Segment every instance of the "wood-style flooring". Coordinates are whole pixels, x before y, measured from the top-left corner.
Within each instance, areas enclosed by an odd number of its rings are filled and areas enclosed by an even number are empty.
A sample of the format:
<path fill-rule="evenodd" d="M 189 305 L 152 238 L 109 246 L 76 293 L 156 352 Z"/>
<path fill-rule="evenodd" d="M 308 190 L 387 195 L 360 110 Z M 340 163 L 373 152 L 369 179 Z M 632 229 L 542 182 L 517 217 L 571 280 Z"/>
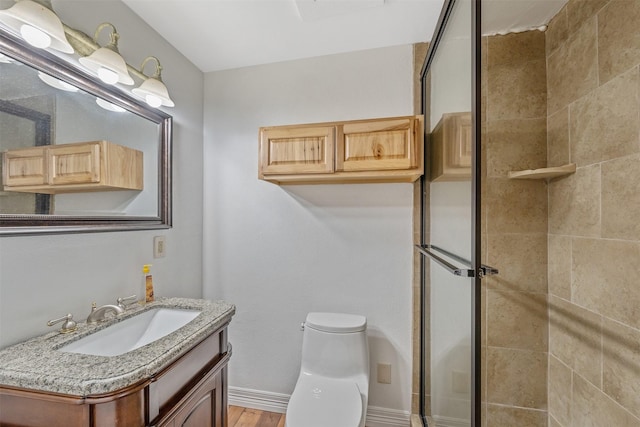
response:
<path fill-rule="evenodd" d="M 228 412 L 228 427 L 285 427 L 285 414 L 269 412 L 248 408 L 239 407 L 230 405 Z"/>

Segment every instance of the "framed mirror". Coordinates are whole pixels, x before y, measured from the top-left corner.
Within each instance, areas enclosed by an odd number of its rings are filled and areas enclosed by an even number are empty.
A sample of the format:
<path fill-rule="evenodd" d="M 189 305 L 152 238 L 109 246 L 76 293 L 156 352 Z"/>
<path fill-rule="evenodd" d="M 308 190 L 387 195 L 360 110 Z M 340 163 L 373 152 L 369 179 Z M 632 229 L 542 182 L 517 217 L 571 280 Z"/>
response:
<path fill-rule="evenodd" d="M 171 227 L 171 161 L 172 117 L 162 111 L 151 108 L 117 86 L 110 86 L 84 72 L 74 57 L 63 58 L 49 52 L 35 49 L 17 38 L 0 31 L 0 171 L 0 235 L 11 235 L 133 230 Z"/>

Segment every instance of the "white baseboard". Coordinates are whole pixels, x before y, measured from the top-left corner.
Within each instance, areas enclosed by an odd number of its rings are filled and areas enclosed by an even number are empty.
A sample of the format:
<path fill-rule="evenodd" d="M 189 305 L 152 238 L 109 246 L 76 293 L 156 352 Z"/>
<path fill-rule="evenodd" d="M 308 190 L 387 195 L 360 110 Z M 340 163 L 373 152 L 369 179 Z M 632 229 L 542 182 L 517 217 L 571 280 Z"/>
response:
<path fill-rule="evenodd" d="M 236 387 L 229 387 L 229 394 L 228 401 L 230 405 L 238 406 L 279 413 L 286 413 L 286 410 L 290 395 Z M 367 427 L 405 427 L 409 426 L 410 420 L 410 413 L 406 411 L 373 406 L 367 407 L 367 414 L 366 423 Z"/>
<path fill-rule="evenodd" d="M 229 394 L 228 399 L 228 403 L 231 405 L 256 409 L 271 412 L 282 413 L 286 413 L 286 411 L 290 395 L 236 387 L 229 387 L 228 390 Z"/>
<path fill-rule="evenodd" d="M 410 419 L 411 413 L 407 411 L 373 406 L 369 406 L 367 410 L 366 427 L 406 427 L 410 425 Z"/>

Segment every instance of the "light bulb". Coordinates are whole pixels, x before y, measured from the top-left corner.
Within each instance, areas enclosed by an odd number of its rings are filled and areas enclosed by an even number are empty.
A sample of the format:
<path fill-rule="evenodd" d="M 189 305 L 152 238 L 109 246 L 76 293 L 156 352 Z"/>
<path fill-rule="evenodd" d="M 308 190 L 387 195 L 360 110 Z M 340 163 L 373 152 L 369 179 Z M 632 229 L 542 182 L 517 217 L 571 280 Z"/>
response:
<path fill-rule="evenodd" d="M 101 66 L 98 70 L 97 74 L 100 79 L 104 82 L 108 84 L 114 85 L 115 84 L 119 81 L 119 75 L 114 71 L 105 67 Z"/>
<path fill-rule="evenodd" d="M 48 48 L 51 44 L 52 40 L 50 36 L 41 30 L 30 25 L 24 25 L 20 26 L 20 32 L 23 39 L 33 46 L 39 48 Z"/>
<path fill-rule="evenodd" d="M 150 95 L 146 95 L 145 99 L 148 105 L 155 108 L 159 107 L 162 105 L 162 101 L 159 97 L 152 95 L 148 94 Z"/>

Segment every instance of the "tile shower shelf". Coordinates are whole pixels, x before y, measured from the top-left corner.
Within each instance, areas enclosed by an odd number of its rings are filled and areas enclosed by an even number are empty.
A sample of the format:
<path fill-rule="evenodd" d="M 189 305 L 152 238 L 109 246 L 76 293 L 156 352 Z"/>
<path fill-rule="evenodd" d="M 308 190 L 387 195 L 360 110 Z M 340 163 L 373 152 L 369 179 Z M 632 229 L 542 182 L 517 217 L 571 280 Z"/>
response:
<path fill-rule="evenodd" d="M 517 171 L 510 171 L 507 176 L 511 179 L 550 179 L 575 173 L 576 169 L 576 165 L 572 163 L 561 166 L 542 168 L 538 169 Z"/>

